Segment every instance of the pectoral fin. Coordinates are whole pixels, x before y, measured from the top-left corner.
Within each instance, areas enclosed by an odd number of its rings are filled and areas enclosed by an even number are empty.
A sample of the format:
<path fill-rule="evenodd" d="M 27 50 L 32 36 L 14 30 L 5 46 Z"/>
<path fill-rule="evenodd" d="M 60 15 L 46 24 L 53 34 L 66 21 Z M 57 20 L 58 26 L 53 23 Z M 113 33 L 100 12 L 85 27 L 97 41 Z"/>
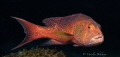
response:
<path fill-rule="evenodd" d="M 60 36 L 56 39 L 63 40 L 71 40 L 73 36 L 73 35 L 70 34 L 62 31 L 56 31 L 52 33 L 56 34 L 54 35 Z"/>

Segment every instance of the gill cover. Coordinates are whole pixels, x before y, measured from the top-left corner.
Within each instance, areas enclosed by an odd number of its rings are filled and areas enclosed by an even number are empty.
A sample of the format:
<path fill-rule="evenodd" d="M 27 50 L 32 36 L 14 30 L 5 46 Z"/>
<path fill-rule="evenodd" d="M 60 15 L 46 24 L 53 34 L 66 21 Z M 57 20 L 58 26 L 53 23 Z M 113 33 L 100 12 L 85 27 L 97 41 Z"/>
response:
<path fill-rule="evenodd" d="M 86 44 L 90 42 L 89 41 L 85 41 L 88 39 L 84 39 L 87 35 L 87 31 L 84 25 L 80 24 L 76 25 L 75 24 L 73 35 L 74 33 L 74 37 L 77 42 L 77 44 L 82 45 L 88 45 Z"/>

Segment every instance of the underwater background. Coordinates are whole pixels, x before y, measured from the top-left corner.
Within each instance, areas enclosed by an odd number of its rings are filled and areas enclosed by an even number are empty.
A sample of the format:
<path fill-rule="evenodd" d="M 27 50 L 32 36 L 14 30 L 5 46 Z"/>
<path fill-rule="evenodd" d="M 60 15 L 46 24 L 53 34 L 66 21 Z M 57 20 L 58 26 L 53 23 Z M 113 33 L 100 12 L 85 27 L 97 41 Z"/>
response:
<path fill-rule="evenodd" d="M 120 34 L 119 30 L 120 24 L 119 20 L 120 14 L 120 1 L 118 0 L 81 0 L 1 0 L 0 3 L 0 56 L 2 56 L 7 55 L 11 53 L 15 53 L 24 49 L 28 49 L 28 50 L 34 47 L 38 46 L 39 48 L 43 48 L 56 49 L 59 51 L 61 51 L 62 50 L 66 56 L 67 57 L 120 57 Z M 64 45 L 46 46 L 43 47 L 39 46 L 39 45 L 47 41 L 49 39 L 38 39 L 31 42 L 21 47 L 14 50 L 10 50 L 19 44 L 24 39 L 25 35 L 24 31 L 21 25 L 14 19 L 9 16 L 13 16 L 25 19 L 26 20 L 35 24 L 41 25 L 45 26 L 44 25 L 42 22 L 43 19 L 51 17 L 59 17 L 71 15 L 78 13 L 82 13 L 87 15 L 91 17 L 98 23 L 101 25 L 103 34 L 104 34 L 104 39 L 105 39 L 103 43 L 97 46 L 91 47 L 74 47 L 71 45 Z M 94 55 L 89 55 L 92 54 Z"/>

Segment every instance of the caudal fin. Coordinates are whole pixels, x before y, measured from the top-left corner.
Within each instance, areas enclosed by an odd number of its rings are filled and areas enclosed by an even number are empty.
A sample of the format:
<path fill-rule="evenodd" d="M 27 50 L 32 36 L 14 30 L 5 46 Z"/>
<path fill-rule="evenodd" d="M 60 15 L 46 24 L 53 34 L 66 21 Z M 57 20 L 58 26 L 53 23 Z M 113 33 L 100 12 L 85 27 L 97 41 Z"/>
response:
<path fill-rule="evenodd" d="M 26 37 L 24 39 L 19 45 L 12 49 L 13 50 L 22 46 L 25 44 L 30 42 L 34 40 L 42 37 L 41 32 L 44 31 L 43 27 L 36 25 L 27 21 L 20 18 L 15 17 L 11 17 L 17 20 L 23 27 L 24 29 L 25 34 L 26 32 Z"/>

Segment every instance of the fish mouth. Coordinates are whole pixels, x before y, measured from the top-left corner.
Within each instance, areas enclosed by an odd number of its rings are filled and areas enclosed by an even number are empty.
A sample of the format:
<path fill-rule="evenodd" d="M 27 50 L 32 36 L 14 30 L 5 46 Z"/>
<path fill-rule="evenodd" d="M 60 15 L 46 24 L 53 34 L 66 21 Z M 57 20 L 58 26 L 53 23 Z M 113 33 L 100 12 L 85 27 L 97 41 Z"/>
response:
<path fill-rule="evenodd" d="M 94 46 L 101 44 L 104 40 L 104 37 L 102 36 L 96 36 L 92 38 L 92 39 L 87 42 L 82 43 L 81 41 L 75 40 L 74 39 L 74 43 L 76 43 L 81 46 L 85 47 L 89 47 Z"/>
<path fill-rule="evenodd" d="M 90 40 L 89 45 L 96 45 L 102 43 L 104 41 L 104 37 L 102 36 L 97 36 L 95 37 L 94 37 Z"/>

